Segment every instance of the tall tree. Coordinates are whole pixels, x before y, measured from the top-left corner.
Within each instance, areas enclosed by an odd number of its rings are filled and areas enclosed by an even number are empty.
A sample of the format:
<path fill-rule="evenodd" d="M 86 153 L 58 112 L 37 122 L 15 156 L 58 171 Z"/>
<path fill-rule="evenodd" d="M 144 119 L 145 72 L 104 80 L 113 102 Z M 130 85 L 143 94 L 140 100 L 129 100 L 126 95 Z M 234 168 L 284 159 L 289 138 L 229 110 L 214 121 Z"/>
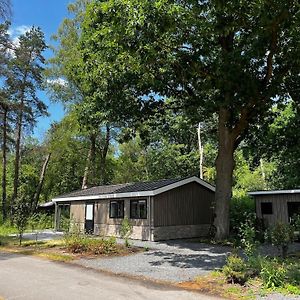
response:
<path fill-rule="evenodd" d="M 222 0 L 202 1 L 137 0 L 131 1 L 121 0 L 95 1 L 88 8 L 83 28 L 80 48 L 82 61 L 76 71 L 86 75 L 87 87 L 94 96 L 101 95 L 98 100 L 102 105 L 119 112 L 124 108 L 128 108 L 134 99 L 141 103 L 147 102 L 145 95 L 157 95 L 162 98 L 173 97 L 177 103 L 188 115 L 197 116 L 200 122 L 213 113 L 218 114 L 218 155 L 216 161 L 216 215 L 215 224 L 217 228 L 216 238 L 221 239 L 229 235 L 229 206 L 232 193 L 232 178 L 234 166 L 234 152 L 246 135 L 251 123 L 259 122 L 270 109 L 275 100 L 279 101 L 286 98 L 288 94 L 293 95 L 299 86 L 299 55 L 300 29 L 299 1 L 293 0 L 249 1 L 227 2 Z M 104 95 L 116 94 L 115 90 L 119 92 L 119 97 L 111 97 L 110 103 L 106 101 Z"/>
<path fill-rule="evenodd" d="M 19 42 L 13 52 L 9 65 L 7 84 L 9 88 L 9 92 L 13 101 L 17 104 L 16 125 L 15 152 L 14 177 L 14 183 L 13 194 L 11 203 L 11 207 L 13 210 L 14 202 L 18 195 L 20 167 L 20 155 L 22 132 L 24 125 L 32 126 L 38 117 L 46 114 L 46 105 L 38 98 L 36 93 L 38 88 L 41 88 L 44 58 L 42 53 L 46 48 L 42 31 L 38 28 L 32 27 L 29 31 L 19 37 Z"/>
<path fill-rule="evenodd" d="M 82 188 L 98 183 L 108 183 L 105 177 L 106 171 L 106 161 L 112 137 L 112 128 L 118 126 L 120 122 L 119 115 L 112 111 L 98 105 L 96 99 L 85 87 L 86 85 L 85 78 L 80 72 L 76 72 L 76 68 L 77 62 L 80 58 L 80 54 L 77 50 L 81 32 L 81 24 L 84 18 L 86 7 L 91 0 L 78 0 L 68 6 L 68 10 L 73 17 L 64 19 L 58 30 L 57 34 L 53 37 L 56 42 L 58 42 L 58 46 L 54 48 L 54 57 L 50 59 L 51 67 L 48 71 L 49 78 L 48 81 L 48 88 L 53 98 L 62 102 L 68 107 L 73 106 L 78 112 L 77 116 L 83 133 L 86 135 L 90 144 L 86 154 L 86 164 L 83 175 Z M 95 162 L 98 155 L 100 159 L 99 162 L 100 181 L 96 182 L 99 178 L 95 173 Z"/>
<path fill-rule="evenodd" d="M 2 216 L 4 221 L 7 216 L 7 185 L 6 181 L 7 167 L 7 156 L 8 138 L 8 134 L 10 127 L 9 121 L 10 121 L 12 106 L 10 102 L 6 87 L 4 85 L 0 92 L 0 105 L 1 123 L 2 133 L 1 131 L 2 145 L 2 193 Z M 0 78 L 5 81 L 7 74 L 7 69 L 10 56 L 8 51 L 11 47 L 8 33 L 9 23 L 5 23 L 0 25 Z"/>

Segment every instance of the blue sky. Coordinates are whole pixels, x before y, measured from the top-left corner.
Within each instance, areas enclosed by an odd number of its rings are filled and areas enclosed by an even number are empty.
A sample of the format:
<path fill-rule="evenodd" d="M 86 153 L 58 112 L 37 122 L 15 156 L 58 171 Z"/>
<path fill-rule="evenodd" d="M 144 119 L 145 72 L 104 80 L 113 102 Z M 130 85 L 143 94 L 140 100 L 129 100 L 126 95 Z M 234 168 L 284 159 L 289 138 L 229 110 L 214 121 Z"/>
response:
<path fill-rule="evenodd" d="M 67 9 L 67 4 L 74 1 L 66 0 L 12 0 L 13 10 L 11 33 L 15 37 L 23 32 L 29 27 L 33 26 L 39 26 L 45 34 L 46 42 L 51 43 L 50 37 L 57 31 L 58 27 L 64 18 L 68 16 Z M 40 90 L 37 95 L 47 104 L 50 115 L 49 117 L 44 117 L 39 119 L 36 127 L 34 130 L 34 136 L 41 140 L 43 139 L 45 133 L 53 121 L 58 121 L 63 117 L 64 113 L 62 105 L 57 103 L 52 103 L 46 93 Z M 49 58 L 52 54 L 50 50 L 48 50 L 44 53 L 46 58 Z"/>

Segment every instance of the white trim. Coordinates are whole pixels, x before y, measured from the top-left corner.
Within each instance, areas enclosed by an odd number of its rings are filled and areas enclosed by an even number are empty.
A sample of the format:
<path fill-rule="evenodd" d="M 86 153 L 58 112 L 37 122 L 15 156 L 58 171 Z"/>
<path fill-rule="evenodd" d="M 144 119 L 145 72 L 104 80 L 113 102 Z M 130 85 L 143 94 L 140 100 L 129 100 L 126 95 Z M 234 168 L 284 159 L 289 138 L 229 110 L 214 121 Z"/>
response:
<path fill-rule="evenodd" d="M 260 191 L 250 192 L 247 194 L 255 196 L 256 195 L 264 195 L 281 194 L 295 194 L 300 193 L 300 189 L 297 189 L 293 190 L 282 190 L 266 191 Z"/>
<path fill-rule="evenodd" d="M 195 176 L 192 177 L 188 178 L 187 178 L 177 182 L 152 191 L 131 192 L 127 193 L 119 193 L 105 194 L 85 196 L 70 197 L 54 198 L 51 200 L 54 202 L 70 201 L 91 200 L 105 199 L 122 198 L 141 197 L 145 197 L 154 196 L 173 189 L 184 185 L 193 182 L 195 182 L 205 187 L 214 192 L 215 192 L 215 187 Z"/>

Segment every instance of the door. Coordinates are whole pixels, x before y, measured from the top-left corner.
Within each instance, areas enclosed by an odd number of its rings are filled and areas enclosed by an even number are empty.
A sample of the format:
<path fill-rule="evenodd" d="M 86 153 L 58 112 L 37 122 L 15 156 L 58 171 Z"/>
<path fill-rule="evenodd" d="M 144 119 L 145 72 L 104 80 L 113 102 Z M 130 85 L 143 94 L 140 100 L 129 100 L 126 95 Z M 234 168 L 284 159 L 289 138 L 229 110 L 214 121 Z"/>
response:
<path fill-rule="evenodd" d="M 94 232 L 94 203 L 88 203 L 86 204 L 85 213 L 85 233 L 89 234 L 93 234 Z"/>

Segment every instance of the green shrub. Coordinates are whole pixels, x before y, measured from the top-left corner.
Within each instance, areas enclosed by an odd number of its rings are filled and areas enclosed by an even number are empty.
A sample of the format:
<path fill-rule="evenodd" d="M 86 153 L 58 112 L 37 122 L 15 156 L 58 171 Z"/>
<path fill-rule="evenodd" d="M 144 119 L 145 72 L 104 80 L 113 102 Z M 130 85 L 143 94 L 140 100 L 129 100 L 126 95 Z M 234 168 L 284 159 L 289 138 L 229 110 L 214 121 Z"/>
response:
<path fill-rule="evenodd" d="M 245 193 L 238 193 L 236 192 L 234 196 L 232 198 L 230 205 L 230 224 L 231 232 L 236 234 L 239 232 L 240 224 L 245 222 L 245 221 L 247 217 L 255 212 L 255 205 L 253 200 L 250 196 Z"/>
<path fill-rule="evenodd" d="M 248 270 L 248 266 L 244 259 L 235 254 L 231 254 L 233 255 L 228 256 L 226 261 L 226 265 L 224 266 L 222 270 L 228 282 L 233 283 L 243 284 L 249 279 L 250 273 Z"/>
<path fill-rule="evenodd" d="M 87 235 L 77 234 L 69 234 L 65 236 L 65 243 L 68 250 L 73 253 L 84 253 L 86 252 L 91 253 L 97 255 L 116 253 L 118 252 L 118 249 L 115 237 L 111 237 L 107 239 L 102 238 L 100 239 L 91 239 L 86 236 Z"/>
<path fill-rule="evenodd" d="M 273 245 L 278 247 L 281 248 L 282 256 L 284 258 L 286 258 L 288 250 L 289 245 L 294 241 L 294 228 L 290 224 L 286 224 L 279 222 L 278 222 L 270 229 L 269 234 L 270 240 L 272 244 Z"/>
<path fill-rule="evenodd" d="M 257 249 L 259 244 L 256 238 L 256 230 L 255 225 L 253 220 L 255 220 L 255 215 L 254 217 L 252 214 L 247 216 L 246 220 L 244 223 L 240 224 L 239 234 L 240 240 L 241 245 L 244 250 L 244 251 L 248 258 L 255 255 L 257 253 Z"/>
<path fill-rule="evenodd" d="M 125 240 L 125 246 L 128 247 L 130 246 L 129 239 L 129 237 L 132 232 L 132 225 L 129 220 L 128 217 L 125 217 L 122 222 L 121 225 L 120 233 L 121 237 Z"/>
<path fill-rule="evenodd" d="M 269 288 L 282 287 L 285 285 L 287 270 L 286 266 L 283 264 L 277 263 L 279 262 L 275 259 L 269 260 L 271 259 L 263 259 L 262 262 L 261 266 L 260 277 L 263 281 L 265 287 Z"/>

